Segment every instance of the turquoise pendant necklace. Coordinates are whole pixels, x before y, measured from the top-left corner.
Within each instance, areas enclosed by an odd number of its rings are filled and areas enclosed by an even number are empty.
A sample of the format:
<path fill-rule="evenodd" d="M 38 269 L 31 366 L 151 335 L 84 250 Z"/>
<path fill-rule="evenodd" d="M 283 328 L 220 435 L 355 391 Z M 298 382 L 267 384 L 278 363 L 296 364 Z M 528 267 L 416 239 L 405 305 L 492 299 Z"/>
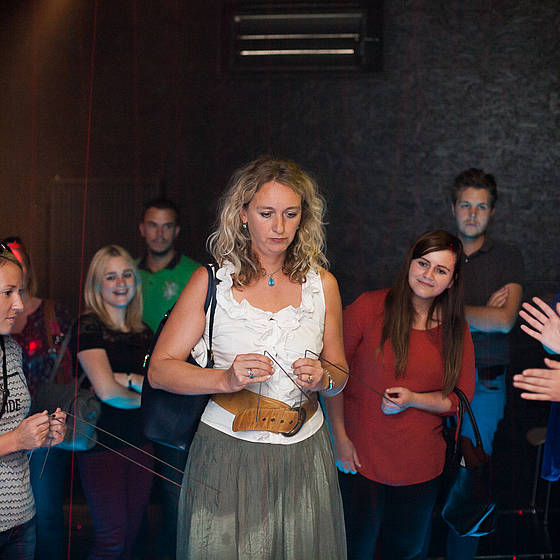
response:
<path fill-rule="evenodd" d="M 274 277 L 273 279 L 274 274 L 275 274 L 281 270 L 283 265 L 282 266 L 273 272 L 271 273 L 267 273 L 265 272 L 268 277 L 268 281 L 267 282 L 270 287 L 273 287 L 275 284 Z"/>

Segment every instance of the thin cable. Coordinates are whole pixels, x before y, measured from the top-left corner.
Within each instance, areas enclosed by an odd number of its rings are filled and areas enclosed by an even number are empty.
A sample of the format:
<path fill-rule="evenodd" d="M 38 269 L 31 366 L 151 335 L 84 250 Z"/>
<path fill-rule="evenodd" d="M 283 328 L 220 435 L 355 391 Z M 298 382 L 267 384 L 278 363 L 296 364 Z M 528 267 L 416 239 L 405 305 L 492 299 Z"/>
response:
<path fill-rule="evenodd" d="M 272 355 L 269 351 L 265 350 L 264 353 L 265 357 L 267 354 L 275 363 L 281 370 L 299 390 L 304 397 L 308 400 L 309 400 L 309 396 L 294 380 L 282 366 Z M 301 396 L 300 394 L 300 398 L 301 400 Z"/>
<path fill-rule="evenodd" d="M 82 419 L 79 421 L 119 441 L 153 459 L 170 467 L 178 472 L 183 473 L 181 470 L 160 459 L 157 457 L 112 433 Z M 177 483 L 126 456 L 109 446 L 97 441 L 95 445 L 100 445 L 120 456 L 134 463 L 165 480 L 185 489 L 184 487 Z M 190 475 L 189 478 L 202 485 L 219 493 L 220 490 Z M 76 428 L 74 428 L 75 432 L 86 437 L 91 440 L 95 439 Z M 69 412 L 61 411 L 75 419 L 76 419 L 76 416 Z M 62 423 L 61 419 L 52 416 L 50 417 Z"/>
<path fill-rule="evenodd" d="M 93 100 L 95 60 L 97 33 L 98 0 L 95 0 L 93 10 L 92 37 L 90 63 L 88 114 L 86 144 L 84 170 L 84 184 L 82 218 L 80 269 L 80 283 L 79 294 L 82 294 L 83 288 L 84 265 L 85 257 L 86 216 L 90 159 Z M 72 450 L 71 463 L 70 503 L 69 511 L 68 532 L 67 560 L 71 560 L 71 546 L 73 499 L 74 476 L 75 454 Z M 82 301 L 80 296 L 78 304 L 78 323 L 76 332 L 77 340 L 77 348 L 79 348 L 79 320 L 82 310 Z M 75 399 L 77 398 L 78 388 L 77 379 L 78 364 L 76 359 L 75 370 Z"/>
<path fill-rule="evenodd" d="M 362 380 L 356 376 L 351 375 L 348 371 L 324 358 L 319 355 L 312 350 L 306 349 L 304 356 L 307 358 L 307 354 L 310 354 L 316 357 L 319 361 L 323 361 L 345 374 L 350 378 L 360 382 L 370 390 L 389 402 L 401 408 L 405 408 L 398 403 L 394 401 L 385 394 L 378 391 Z"/>

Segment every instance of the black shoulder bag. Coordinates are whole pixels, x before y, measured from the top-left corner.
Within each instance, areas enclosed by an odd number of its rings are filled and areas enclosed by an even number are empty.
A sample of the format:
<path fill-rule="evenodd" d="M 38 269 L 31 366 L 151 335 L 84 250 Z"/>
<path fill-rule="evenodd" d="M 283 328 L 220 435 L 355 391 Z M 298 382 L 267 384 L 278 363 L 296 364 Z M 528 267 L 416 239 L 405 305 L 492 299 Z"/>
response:
<path fill-rule="evenodd" d="M 164 390 L 155 389 L 150 385 L 147 375 L 151 356 L 155 347 L 159 336 L 172 310 L 166 313 L 161 322 L 154 337 L 149 351 L 144 359 L 143 368 L 144 379 L 142 391 L 141 406 L 144 436 L 155 442 L 182 450 L 188 451 L 203 412 L 210 398 L 210 394 L 196 395 L 186 395 L 171 393 Z M 204 265 L 208 272 L 208 288 L 204 308 L 205 314 L 210 307 L 209 326 L 209 347 L 207 351 L 207 364 L 203 367 L 212 368 L 214 364 L 212 349 L 213 326 L 216 303 L 216 287 L 217 283 L 215 266 L 211 264 Z M 186 362 L 201 367 L 190 354 Z"/>
<path fill-rule="evenodd" d="M 495 503 L 493 499 L 491 489 L 489 456 L 485 453 L 477 424 L 469 402 L 463 392 L 457 386 L 454 390 L 459 399 L 459 410 L 457 416 L 457 427 L 447 431 L 454 436 L 448 438 L 448 457 L 443 478 L 447 483 L 441 512 L 444 520 L 459 536 L 468 536 L 479 537 L 491 533 L 494 529 L 495 513 Z M 455 438 L 455 434 L 459 434 L 465 410 L 471 421 L 476 442 L 475 447 L 469 438 L 459 435 Z"/>

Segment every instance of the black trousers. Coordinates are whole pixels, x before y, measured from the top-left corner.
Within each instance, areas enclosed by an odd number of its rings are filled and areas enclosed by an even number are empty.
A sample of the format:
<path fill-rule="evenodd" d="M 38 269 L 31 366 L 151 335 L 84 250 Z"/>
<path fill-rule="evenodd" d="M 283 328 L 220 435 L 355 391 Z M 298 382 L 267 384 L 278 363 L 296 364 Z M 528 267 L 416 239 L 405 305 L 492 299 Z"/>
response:
<path fill-rule="evenodd" d="M 348 474 L 338 473 L 344 507 L 349 560 L 372 560 L 378 541 L 383 560 L 403 560 L 422 559 L 426 536 L 430 528 L 432 513 L 440 487 L 440 477 L 424 483 L 402 486 L 389 486 L 372 481 L 358 474 Z"/>

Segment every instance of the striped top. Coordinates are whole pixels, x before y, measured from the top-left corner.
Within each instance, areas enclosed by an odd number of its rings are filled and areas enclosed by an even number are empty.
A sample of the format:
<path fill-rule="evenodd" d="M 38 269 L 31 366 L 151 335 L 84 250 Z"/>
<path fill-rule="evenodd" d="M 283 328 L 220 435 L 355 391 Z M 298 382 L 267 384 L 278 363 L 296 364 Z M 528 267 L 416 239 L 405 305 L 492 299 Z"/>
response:
<path fill-rule="evenodd" d="M 21 450 L 0 456 L 0 533 L 30 520 L 36 514 L 31 486 L 27 455 L 25 451 Z M 5 340 L 9 395 L 4 413 L 0 420 L 0 435 L 12 431 L 24 420 L 28 413 L 31 401 L 26 382 L 22 370 L 22 360 L 21 347 L 11 338 L 6 336 Z M 0 349 L 0 387 L 3 387 L 2 355 Z"/>

